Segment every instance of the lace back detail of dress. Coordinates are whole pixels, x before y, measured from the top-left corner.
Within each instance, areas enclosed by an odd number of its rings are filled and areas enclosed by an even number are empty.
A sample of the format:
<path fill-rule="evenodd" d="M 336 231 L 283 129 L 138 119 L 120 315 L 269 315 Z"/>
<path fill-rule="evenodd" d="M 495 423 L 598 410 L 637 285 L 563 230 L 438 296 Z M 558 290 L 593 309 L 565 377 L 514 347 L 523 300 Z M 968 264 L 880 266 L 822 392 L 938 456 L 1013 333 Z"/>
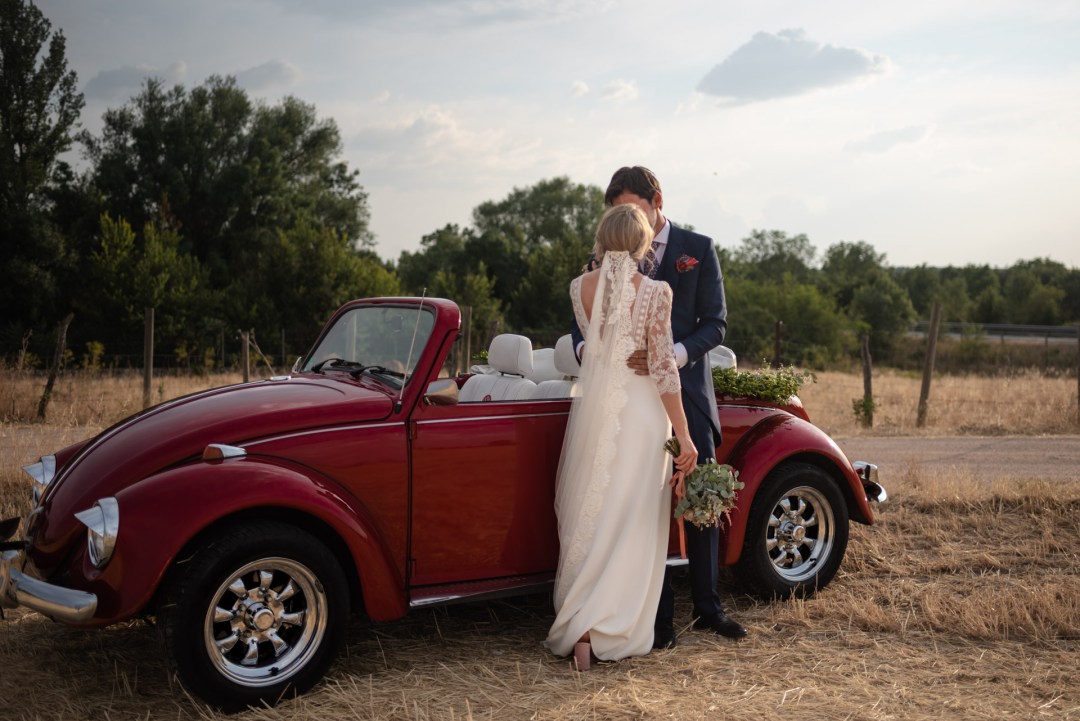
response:
<path fill-rule="evenodd" d="M 638 266 L 628 253 L 609 252 L 605 254 L 592 308 L 594 317 L 586 319 L 580 299 L 580 283 L 577 279 L 571 287 L 572 301 L 579 325 L 586 338 L 586 348 L 582 371 L 583 396 L 577 403 L 572 428 L 575 442 L 585 442 L 580 433 L 586 426 L 591 432 L 591 450 L 578 456 L 581 462 L 577 472 L 585 474 L 584 494 L 576 511 L 577 519 L 570 537 L 563 539 L 564 570 L 575 574 L 586 556 L 604 498 L 611 480 L 610 469 L 615 456 L 620 428 L 619 417 L 627 403 L 626 381 L 627 375 L 626 360 L 635 348 L 633 313 L 636 294 L 633 278 Z M 556 584 L 556 602 L 561 604 L 566 588 Z M 562 506 L 560 513 L 565 514 L 569 504 L 559 503 L 560 493 L 557 497 L 557 506 Z"/>

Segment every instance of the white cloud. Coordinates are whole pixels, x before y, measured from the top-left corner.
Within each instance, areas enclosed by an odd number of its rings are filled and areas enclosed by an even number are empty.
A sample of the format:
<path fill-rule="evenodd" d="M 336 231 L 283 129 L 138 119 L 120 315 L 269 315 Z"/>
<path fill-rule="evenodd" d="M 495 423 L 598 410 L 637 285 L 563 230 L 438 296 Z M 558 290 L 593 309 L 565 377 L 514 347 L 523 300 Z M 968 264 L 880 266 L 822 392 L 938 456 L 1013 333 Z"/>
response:
<path fill-rule="evenodd" d="M 289 11 L 323 17 L 338 23 L 343 19 L 406 22 L 412 25 L 429 27 L 547 22 L 556 22 L 604 12 L 613 5 L 613 0 L 595 0 L 585 4 L 577 0 L 466 0 L 462 2 L 447 2 L 443 0 L 397 0 L 391 3 L 384 0 L 308 0 L 303 3 L 296 3 L 291 0 L 263 0 Z"/>
<path fill-rule="evenodd" d="M 589 93 L 589 86 L 583 81 L 578 80 L 574 82 L 571 88 L 571 93 L 573 97 L 581 97 Z"/>
<path fill-rule="evenodd" d="M 633 100 L 637 98 L 639 94 L 637 87 L 633 82 L 619 79 L 609 83 L 602 91 L 601 98 L 606 101 L 620 102 L 625 102 Z"/>
<path fill-rule="evenodd" d="M 237 72 L 235 78 L 240 86 L 253 93 L 265 92 L 270 90 L 293 87 L 301 81 L 303 75 L 297 67 L 286 61 L 278 59 L 273 59 L 260 65 Z"/>
<path fill-rule="evenodd" d="M 126 101 L 139 93 L 145 80 L 149 78 L 156 78 L 161 80 L 168 86 L 184 82 L 187 72 L 186 64 L 182 62 L 175 62 L 164 71 L 148 65 L 126 66 L 110 70 L 101 71 L 88 81 L 83 91 L 87 99 L 109 101 Z"/>
<path fill-rule="evenodd" d="M 808 38 L 802 29 L 788 29 L 775 34 L 757 32 L 750 41 L 737 49 L 706 75 L 696 87 L 700 92 L 723 98 L 729 104 L 742 104 L 802 94 L 816 89 L 840 85 L 887 71 L 889 67 L 888 58 L 861 50 L 821 44 Z"/>
<path fill-rule="evenodd" d="M 519 163 L 530 164 L 531 152 L 543 143 L 540 138 L 511 139 L 500 129 L 488 127 L 474 127 L 451 110 L 438 106 L 430 106 L 417 111 L 405 112 L 395 119 L 362 127 L 350 137 L 349 146 L 362 156 L 360 167 L 383 182 L 398 184 L 414 173 L 420 172 L 436 182 L 445 182 L 447 174 L 454 176 L 453 183 L 469 185 L 493 171 L 502 171 Z M 461 175 L 461 170 L 466 167 L 472 169 L 468 176 Z"/>
<path fill-rule="evenodd" d="M 929 133 L 929 128 L 925 126 L 909 126 L 904 128 L 887 130 L 870 134 L 856 140 L 849 141 L 844 147 L 848 151 L 859 153 L 882 153 L 900 145 L 916 143 L 927 137 Z"/>

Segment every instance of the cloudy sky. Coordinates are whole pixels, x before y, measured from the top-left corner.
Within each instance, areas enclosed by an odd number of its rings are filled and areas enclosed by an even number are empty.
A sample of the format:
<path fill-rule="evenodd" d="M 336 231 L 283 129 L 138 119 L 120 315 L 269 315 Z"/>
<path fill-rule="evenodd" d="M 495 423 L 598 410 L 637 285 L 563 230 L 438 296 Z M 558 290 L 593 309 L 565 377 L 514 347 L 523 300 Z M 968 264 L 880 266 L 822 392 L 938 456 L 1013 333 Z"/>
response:
<path fill-rule="evenodd" d="M 35 0 L 68 41 L 68 58 L 87 98 L 83 126 L 96 131 L 103 111 L 132 97 L 148 74 L 192 88 L 213 74 L 233 75 L 250 94 L 271 104 L 293 94 L 335 120 L 343 134 L 345 158 L 368 192 L 379 254 L 392 260 L 446 223 L 469 224 L 473 207 L 556 175 L 603 187 L 620 164 L 646 164 L 661 177 L 667 214 L 732 248 L 754 228 L 807 234 L 820 251 L 837 241 L 868 241 L 895 266 L 983 263 L 999 266 L 1042 256 L 1080 267 L 1080 4 L 1073 0 L 909 0 L 885 3 L 856 0 L 419 0 Z"/>

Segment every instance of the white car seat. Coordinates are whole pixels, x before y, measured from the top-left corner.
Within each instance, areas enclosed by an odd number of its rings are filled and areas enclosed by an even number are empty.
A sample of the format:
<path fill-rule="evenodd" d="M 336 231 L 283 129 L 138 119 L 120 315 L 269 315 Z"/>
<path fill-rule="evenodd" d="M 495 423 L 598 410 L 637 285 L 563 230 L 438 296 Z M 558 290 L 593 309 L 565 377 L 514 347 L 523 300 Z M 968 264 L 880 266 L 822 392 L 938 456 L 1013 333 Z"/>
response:
<path fill-rule="evenodd" d="M 494 372 L 486 374 L 471 376 L 462 387 L 459 396 L 459 402 L 473 402 L 511 400 L 521 400 L 530 398 L 535 390 L 536 384 L 525 377 L 533 371 L 533 353 L 530 339 L 523 336 L 510 334 L 501 334 L 492 339 L 488 353 L 488 364 Z"/>
<path fill-rule="evenodd" d="M 735 353 L 730 348 L 723 346 L 718 346 L 708 352 L 710 368 L 720 367 L 726 369 L 737 369 L 737 362 Z"/>
<path fill-rule="evenodd" d="M 563 380 L 564 374 L 556 368 L 554 359 L 555 351 L 553 348 L 541 348 L 533 350 L 533 371 L 525 377 L 540 385 L 544 381 L 559 380 Z"/>
<path fill-rule="evenodd" d="M 577 360 L 570 335 L 564 335 L 558 339 L 553 353 L 554 367 L 561 374 L 560 379 L 547 380 L 539 383 L 533 397 L 539 399 L 550 399 L 575 397 L 577 386 L 575 380 L 580 372 L 580 365 Z"/>

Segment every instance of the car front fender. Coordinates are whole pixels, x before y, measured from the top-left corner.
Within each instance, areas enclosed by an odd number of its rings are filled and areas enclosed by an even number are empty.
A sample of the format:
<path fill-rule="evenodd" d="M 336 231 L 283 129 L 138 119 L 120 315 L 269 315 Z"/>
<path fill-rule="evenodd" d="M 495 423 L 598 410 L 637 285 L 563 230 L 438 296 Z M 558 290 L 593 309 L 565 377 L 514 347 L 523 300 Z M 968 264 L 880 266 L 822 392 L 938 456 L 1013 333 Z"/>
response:
<path fill-rule="evenodd" d="M 770 472 L 780 464 L 788 460 L 808 462 L 823 468 L 839 481 L 840 490 L 848 504 L 849 517 L 853 520 L 868 524 L 873 523 L 873 515 L 861 481 L 844 453 L 829 436 L 811 423 L 785 412 L 767 417 L 744 434 L 730 454 L 726 462 L 739 472 L 739 479 L 745 487 L 738 491 L 736 506 L 731 512 L 724 530 L 720 559 L 721 565 L 733 565 L 740 557 L 751 507 L 758 489 Z"/>
<path fill-rule="evenodd" d="M 211 526 L 227 524 L 232 516 L 250 518 L 265 515 L 308 523 L 313 519 L 336 535 L 348 550 L 360 582 L 366 613 L 374 620 L 390 620 L 406 614 L 404 583 L 370 515 L 360 502 L 335 483 L 308 468 L 296 466 L 272 457 L 251 456 L 196 462 L 164 471 L 126 488 L 115 495 L 120 508 L 120 527 L 112 560 L 100 571 L 91 564 L 84 546 L 75 556 L 69 584 L 98 595 L 98 609 L 90 625 L 107 625 L 144 611 L 168 570 L 194 538 Z"/>

